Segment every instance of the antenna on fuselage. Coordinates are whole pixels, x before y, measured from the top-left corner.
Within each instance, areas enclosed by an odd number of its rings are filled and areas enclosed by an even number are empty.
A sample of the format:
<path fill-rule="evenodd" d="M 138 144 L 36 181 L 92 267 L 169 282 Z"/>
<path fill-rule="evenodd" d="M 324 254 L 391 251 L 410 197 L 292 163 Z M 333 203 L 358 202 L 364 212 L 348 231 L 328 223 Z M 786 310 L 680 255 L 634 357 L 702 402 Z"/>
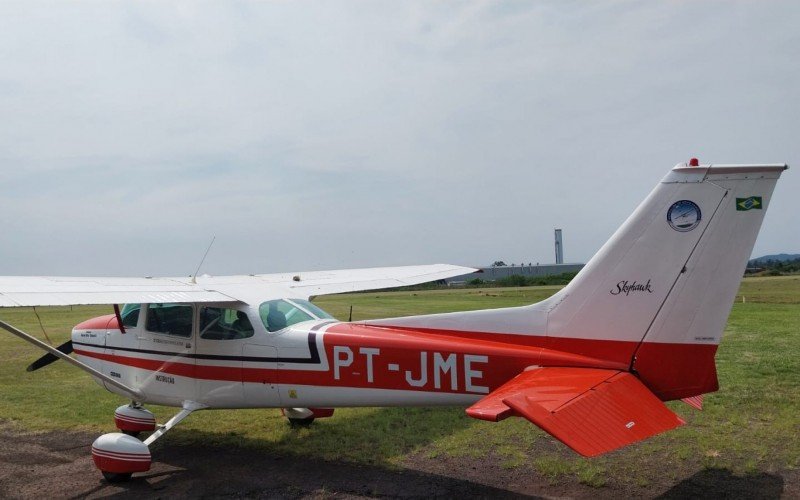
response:
<path fill-rule="evenodd" d="M 200 269 L 210 250 L 215 240 L 215 236 L 212 236 L 212 239 L 205 252 L 196 270 L 192 276 L 191 277 L 191 282 L 192 284 L 196 284 L 196 277 Z"/>

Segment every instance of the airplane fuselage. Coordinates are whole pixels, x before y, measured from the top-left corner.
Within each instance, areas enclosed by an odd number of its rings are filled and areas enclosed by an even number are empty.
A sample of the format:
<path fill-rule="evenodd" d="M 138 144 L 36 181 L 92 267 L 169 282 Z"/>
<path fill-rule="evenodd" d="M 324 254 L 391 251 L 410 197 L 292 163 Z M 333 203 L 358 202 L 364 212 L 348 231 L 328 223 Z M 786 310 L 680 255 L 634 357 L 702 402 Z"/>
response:
<path fill-rule="evenodd" d="M 75 352 L 82 361 L 146 395 L 143 402 L 180 407 L 187 399 L 214 408 L 306 407 L 470 405 L 531 366 L 581 366 L 626 369 L 628 360 L 604 360 L 544 347 L 547 338 L 532 336 L 523 337 L 512 335 L 417 331 L 340 322 L 332 319 L 312 319 L 271 332 L 259 321 L 257 311 L 246 306 L 230 306 L 248 315 L 254 332 L 246 338 L 220 338 L 202 334 L 198 316 L 207 305 L 193 304 L 192 308 L 193 322 L 178 334 L 149 331 L 145 317 L 148 305 L 141 305 L 141 319 L 121 332 L 115 315 L 94 318 L 75 327 L 72 336 Z M 124 396 L 120 390 L 99 380 L 107 389 Z"/>

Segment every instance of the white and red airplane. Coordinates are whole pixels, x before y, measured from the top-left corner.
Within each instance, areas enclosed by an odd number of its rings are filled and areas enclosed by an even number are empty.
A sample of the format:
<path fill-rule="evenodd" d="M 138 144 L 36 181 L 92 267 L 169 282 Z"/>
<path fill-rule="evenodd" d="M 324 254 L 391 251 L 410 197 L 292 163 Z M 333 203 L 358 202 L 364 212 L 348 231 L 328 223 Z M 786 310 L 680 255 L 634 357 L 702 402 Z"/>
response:
<path fill-rule="evenodd" d="M 493 422 L 515 415 L 527 419 L 582 455 L 596 456 L 684 424 L 663 402 L 680 398 L 699 409 L 703 394 L 718 390 L 714 355 L 772 193 L 785 165 L 700 165 L 695 160 L 674 167 L 569 285 L 544 301 L 529 306 L 354 322 L 339 322 L 308 300 L 311 296 L 419 283 L 464 274 L 472 269 L 442 265 L 269 275 L 186 278 L 104 278 L 0 277 L 0 307 L 84 304 L 126 304 L 111 315 L 91 319 L 74 327 L 70 341 L 56 349 L 2 321 L 1 327 L 49 352 L 28 370 L 61 358 L 86 371 L 104 388 L 132 401 L 116 409 L 113 421 L 121 432 L 102 435 L 91 446 L 95 464 L 109 481 L 125 480 L 151 467 L 150 445 L 195 410 L 221 408 L 281 408 L 292 421 L 306 422 L 331 415 L 335 407 L 463 405 L 471 417 Z M 145 403 L 175 406 L 182 410 L 160 427 Z M 153 431 L 143 442 L 134 436 Z"/>

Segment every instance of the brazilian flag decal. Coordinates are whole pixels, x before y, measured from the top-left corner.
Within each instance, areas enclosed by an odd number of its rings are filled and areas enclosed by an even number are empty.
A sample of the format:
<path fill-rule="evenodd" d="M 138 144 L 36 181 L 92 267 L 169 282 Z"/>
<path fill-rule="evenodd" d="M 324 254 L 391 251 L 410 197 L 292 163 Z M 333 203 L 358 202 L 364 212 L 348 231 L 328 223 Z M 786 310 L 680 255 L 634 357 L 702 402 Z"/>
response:
<path fill-rule="evenodd" d="M 736 211 L 748 211 L 752 209 L 762 209 L 762 198 L 759 196 L 752 196 L 745 198 L 736 198 Z"/>

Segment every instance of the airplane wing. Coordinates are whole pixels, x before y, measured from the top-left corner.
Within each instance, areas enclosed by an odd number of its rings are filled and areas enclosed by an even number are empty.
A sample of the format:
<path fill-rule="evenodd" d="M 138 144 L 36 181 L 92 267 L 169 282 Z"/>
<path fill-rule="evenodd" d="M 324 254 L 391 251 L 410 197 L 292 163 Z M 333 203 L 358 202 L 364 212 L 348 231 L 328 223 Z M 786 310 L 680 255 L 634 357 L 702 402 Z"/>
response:
<path fill-rule="evenodd" d="M 124 278 L 80 277 L 34 277 L 10 276 L 0 277 L 0 307 L 81 305 L 96 304 L 196 302 L 232 302 L 257 303 L 268 298 L 299 297 L 404 286 L 428 282 L 474 272 L 472 268 L 438 264 L 431 265 L 253 275 L 205 277 L 197 277 L 196 283 L 189 278 Z"/>
<path fill-rule="evenodd" d="M 498 421 L 511 416 L 521 416 L 535 424 L 583 456 L 594 456 L 605 453 L 682 425 L 684 421 L 670 410 L 632 374 L 615 370 L 582 368 L 544 367 L 525 371 L 467 409 L 467 413 L 470 417 L 491 421 Z"/>
<path fill-rule="evenodd" d="M 191 283 L 189 278 L 113 278 L 71 277 L 41 277 L 5 276 L 0 278 L 0 307 L 81 305 L 98 304 L 142 303 L 203 302 L 215 302 L 236 300 L 226 295 Z"/>
<path fill-rule="evenodd" d="M 327 271 L 319 271 L 272 275 L 260 275 L 255 277 L 268 282 L 275 281 L 290 283 L 290 288 L 307 296 L 322 295 L 407 286 L 435 281 L 471 273 L 477 270 L 472 268 L 442 264 L 429 265 L 373 268 Z M 300 277 L 299 281 L 294 280 L 295 276 Z"/>

